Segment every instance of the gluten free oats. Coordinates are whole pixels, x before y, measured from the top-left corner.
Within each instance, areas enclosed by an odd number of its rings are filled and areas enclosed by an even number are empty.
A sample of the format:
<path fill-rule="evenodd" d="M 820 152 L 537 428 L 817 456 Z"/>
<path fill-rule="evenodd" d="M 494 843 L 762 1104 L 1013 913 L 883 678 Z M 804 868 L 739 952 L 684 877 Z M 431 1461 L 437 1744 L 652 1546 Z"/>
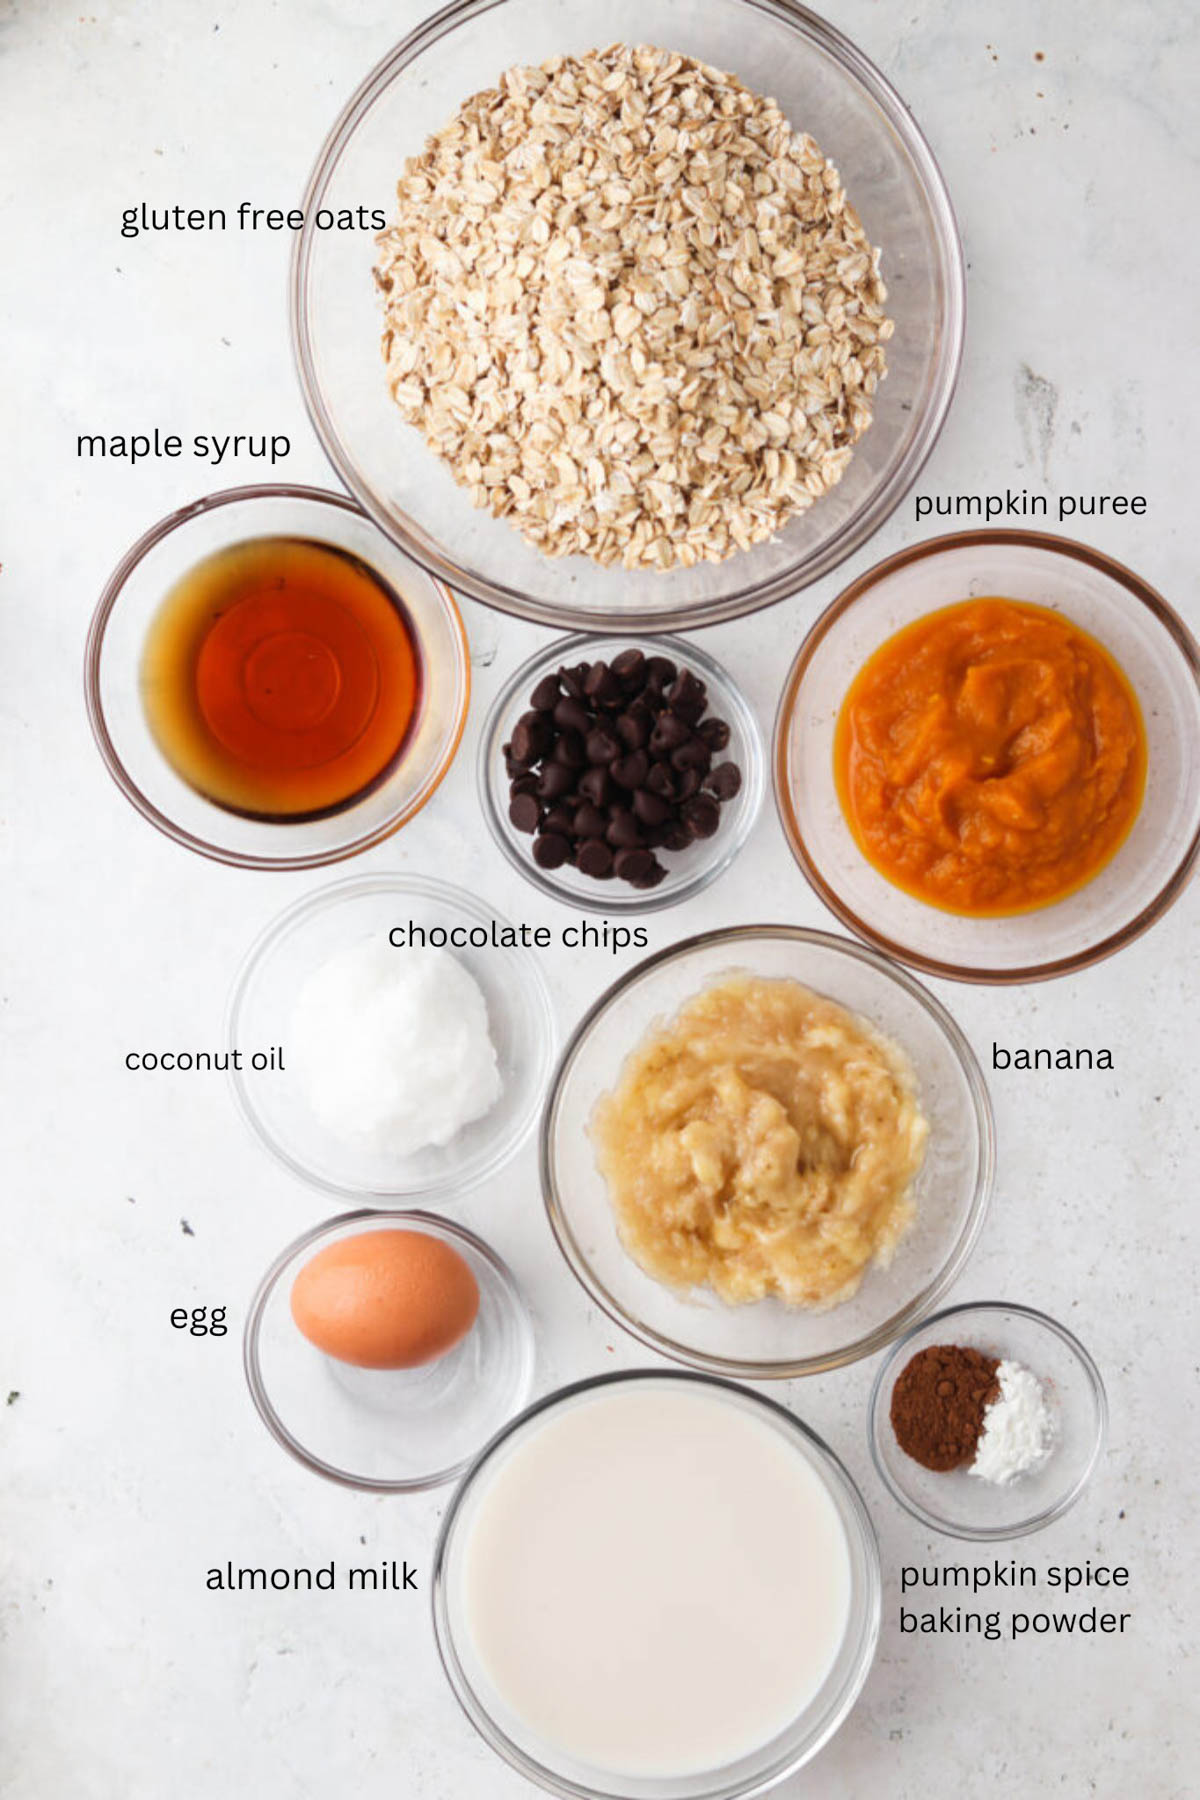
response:
<path fill-rule="evenodd" d="M 666 569 L 722 559 L 769 538 L 839 481 L 870 418 L 891 332 L 878 260 L 830 162 L 810 137 L 794 131 L 776 104 L 720 71 L 655 47 L 622 45 L 506 72 L 498 86 L 475 95 L 403 170 L 396 223 L 380 235 L 376 278 L 384 299 L 383 353 L 393 398 L 479 505 L 508 520 L 546 555 L 587 554 L 602 565 Z"/>

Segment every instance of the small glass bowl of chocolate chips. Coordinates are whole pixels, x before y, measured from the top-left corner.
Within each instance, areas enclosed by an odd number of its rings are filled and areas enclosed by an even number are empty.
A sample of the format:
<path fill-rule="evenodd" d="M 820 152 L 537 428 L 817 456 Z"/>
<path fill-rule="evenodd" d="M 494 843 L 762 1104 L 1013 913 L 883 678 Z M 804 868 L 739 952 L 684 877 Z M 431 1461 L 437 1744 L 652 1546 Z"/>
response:
<path fill-rule="evenodd" d="M 667 637 L 631 638 L 580 635 L 557 640 L 523 663 L 498 697 L 484 726 L 478 775 L 484 812 L 494 836 L 509 860 L 541 890 L 581 908 L 608 912 L 659 909 L 697 893 L 728 867 L 749 833 L 761 801 L 765 778 L 762 740 L 750 708 L 726 671 L 695 645 Z"/>

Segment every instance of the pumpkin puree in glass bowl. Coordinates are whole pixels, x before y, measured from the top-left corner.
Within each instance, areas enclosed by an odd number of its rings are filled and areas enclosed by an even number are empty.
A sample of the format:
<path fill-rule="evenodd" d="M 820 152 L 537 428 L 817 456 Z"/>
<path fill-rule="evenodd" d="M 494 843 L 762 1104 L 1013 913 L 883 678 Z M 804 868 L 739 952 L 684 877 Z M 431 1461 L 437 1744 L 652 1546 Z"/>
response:
<path fill-rule="evenodd" d="M 987 596 L 936 610 L 891 636 L 865 663 L 850 686 L 838 719 L 833 750 L 840 803 L 861 853 L 892 883 L 925 902 L 952 912 L 977 916 L 1011 915 L 1049 905 L 1086 885 L 1117 852 L 1139 813 L 1146 777 L 1146 738 L 1140 707 L 1129 681 L 1102 645 L 1057 612 L 1028 603 Z"/>

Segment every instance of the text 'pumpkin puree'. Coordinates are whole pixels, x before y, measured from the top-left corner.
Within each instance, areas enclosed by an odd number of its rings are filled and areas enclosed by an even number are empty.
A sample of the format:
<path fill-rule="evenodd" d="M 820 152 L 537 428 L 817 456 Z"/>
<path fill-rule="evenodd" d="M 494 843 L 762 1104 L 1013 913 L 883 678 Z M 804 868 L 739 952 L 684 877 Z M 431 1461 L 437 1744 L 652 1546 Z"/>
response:
<path fill-rule="evenodd" d="M 1038 606 L 988 596 L 934 611 L 890 637 L 857 674 L 840 712 L 835 741 L 835 772 L 841 804 L 859 848 L 884 877 L 920 899 L 953 912 L 979 916 L 1012 914 L 1051 904 L 1083 886 L 1114 856 L 1133 825 L 1143 798 L 1146 769 L 1145 732 L 1137 700 L 1125 676 L 1102 645 L 1061 615 Z"/>

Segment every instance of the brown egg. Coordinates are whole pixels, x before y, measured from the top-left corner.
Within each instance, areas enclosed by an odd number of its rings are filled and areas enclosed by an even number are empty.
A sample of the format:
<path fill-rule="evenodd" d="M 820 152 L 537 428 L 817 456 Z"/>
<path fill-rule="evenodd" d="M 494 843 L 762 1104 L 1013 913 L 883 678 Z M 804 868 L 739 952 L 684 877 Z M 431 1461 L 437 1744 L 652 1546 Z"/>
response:
<path fill-rule="evenodd" d="M 414 1367 L 437 1360 L 463 1339 L 471 1329 L 479 1308 L 479 1290 L 471 1269 L 456 1250 L 433 1236 L 415 1230 L 381 1229 L 361 1232 L 336 1241 L 314 1255 L 298 1273 L 291 1290 L 291 1315 L 302 1334 L 328 1356 L 360 1367 L 383 1369 Z"/>

